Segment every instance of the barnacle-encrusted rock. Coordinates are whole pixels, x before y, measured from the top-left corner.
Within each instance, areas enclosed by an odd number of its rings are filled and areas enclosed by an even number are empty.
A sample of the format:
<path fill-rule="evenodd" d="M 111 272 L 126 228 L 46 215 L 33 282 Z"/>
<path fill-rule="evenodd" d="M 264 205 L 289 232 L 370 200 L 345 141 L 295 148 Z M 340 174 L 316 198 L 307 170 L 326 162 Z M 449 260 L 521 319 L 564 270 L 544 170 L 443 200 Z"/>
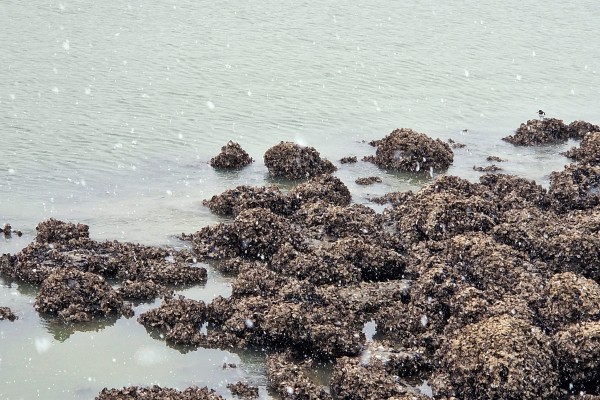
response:
<path fill-rule="evenodd" d="M 562 120 L 550 118 L 544 119 L 533 119 L 521 124 L 514 134 L 503 138 L 506 141 L 515 145 L 530 146 L 554 143 L 568 140 L 571 136 L 571 132 L 568 126 L 564 124 Z"/>
<path fill-rule="evenodd" d="M 495 398 L 500 399 L 555 399 L 559 397 L 558 382 L 559 376 L 555 368 L 552 351 L 549 338 L 528 322 L 506 315 L 500 315 L 464 327 L 446 339 L 438 354 L 440 363 L 436 371 L 432 382 L 435 394 L 439 396 L 454 396 L 465 399 Z"/>
<path fill-rule="evenodd" d="M 336 360 L 336 364 L 331 379 L 331 391 L 333 398 L 341 400 L 368 399 L 407 399 L 424 400 L 429 398 L 406 387 L 401 385 L 397 378 L 388 372 L 382 362 L 372 358 L 368 364 L 362 364 L 360 359 L 354 358 L 343 357 Z"/>
<path fill-rule="evenodd" d="M 138 322 L 149 328 L 155 328 L 167 332 L 179 323 L 194 325 L 198 330 L 206 319 L 206 305 L 201 301 L 191 300 L 180 296 L 173 298 L 165 298 L 163 304 L 158 308 L 150 310 L 142 314 L 138 318 Z"/>
<path fill-rule="evenodd" d="M 550 176 L 550 185 L 549 194 L 555 202 L 555 206 L 558 211 L 564 211 L 576 209 L 585 209 L 594 207 L 600 204 L 600 166 L 596 166 L 575 164 L 570 164 L 565 166 L 564 170 L 559 172 L 552 172 Z"/>
<path fill-rule="evenodd" d="M 5 320 L 12 321 L 14 321 L 19 318 L 12 312 L 12 310 L 8 307 L 0 307 L 0 321 Z"/>
<path fill-rule="evenodd" d="M 505 162 L 506 160 L 498 156 L 491 155 L 486 157 L 486 160 L 492 162 Z"/>
<path fill-rule="evenodd" d="M 539 185 L 534 181 L 512 175 L 502 174 L 494 174 L 480 176 L 480 185 L 476 186 L 478 194 L 483 197 L 493 201 L 497 208 L 502 212 L 515 209 L 522 209 L 532 207 L 543 209 L 548 208 L 550 203 L 546 189 Z"/>
<path fill-rule="evenodd" d="M 289 179 L 303 179 L 326 173 L 332 173 L 337 169 L 330 161 L 321 158 L 319 152 L 312 147 L 304 147 L 291 142 L 281 142 L 266 151 L 264 155 L 264 162 L 269 171 L 270 175 L 276 177 L 281 177 Z"/>
<path fill-rule="evenodd" d="M 482 167 L 484 166 L 473 166 L 473 170 L 480 172 L 495 172 L 500 171 L 503 169 L 502 168 L 497 166 L 494 164 L 488 166 Z"/>
<path fill-rule="evenodd" d="M 550 279 L 542 290 L 542 295 L 539 301 L 539 316 L 546 328 L 552 330 L 577 322 L 596 321 L 600 321 L 600 285 L 594 281 L 582 277 L 570 272 L 556 274 Z"/>
<path fill-rule="evenodd" d="M 271 389 L 285 400 L 331 400 L 332 396 L 328 392 L 325 387 L 317 385 L 310 380 L 309 375 L 310 362 L 306 363 L 295 363 L 289 353 L 275 353 L 267 356 L 266 363 L 268 386 Z"/>
<path fill-rule="evenodd" d="M 118 314 L 122 313 L 127 316 L 134 315 L 130 305 L 124 304 L 118 292 L 111 288 L 104 278 L 98 275 L 73 269 L 58 269 L 43 281 L 35 302 L 35 309 L 40 312 L 55 315 L 65 322 L 75 322 L 91 320 L 95 316 L 103 317 L 114 313 Z"/>
<path fill-rule="evenodd" d="M 357 162 L 357 157 L 355 156 L 348 156 L 341 158 L 340 161 L 342 164 L 355 163 Z"/>
<path fill-rule="evenodd" d="M 600 322 L 595 321 L 593 322 L 584 322 L 571 325 L 566 327 L 555 335 L 555 347 L 562 381 L 564 386 L 569 388 L 573 393 L 583 392 L 600 394 Z"/>
<path fill-rule="evenodd" d="M 574 147 L 562 154 L 583 164 L 590 164 L 596 166 L 600 165 L 600 131 L 586 133 L 582 140 L 579 147 Z"/>
<path fill-rule="evenodd" d="M 124 387 L 121 389 L 110 389 L 104 388 L 96 398 L 96 400 L 226 400 L 220 396 L 213 390 L 206 387 L 199 388 L 194 386 L 187 388 L 182 391 L 171 388 L 165 388 L 156 385 L 149 387 L 142 387 L 136 386 Z"/>
<path fill-rule="evenodd" d="M 296 209 L 304 204 L 321 201 L 334 205 L 343 206 L 349 205 L 351 201 L 351 195 L 347 186 L 338 178 L 329 174 L 325 174 L 313 178 L 296 186 L 289 191 L 288 195 Z"/>
<path fill-rule="evenodd" d="M 364 160 L 372 162 L 381 168 L 391 170 L 413 172 L 429 172 L 431 168 L 435 171 L 445 170 L 453 163 L 453 153 L 449 145 L 438 139 L 432 139 L 423 133 L 419 133 L 407 128 L 403 128 L 395 130 L 382 139 L 373 141 L 370 144 L 377 147 L 376 155 L 365 157 Z"/>
<path fill-rule="evenodd" d="M 381 222 L 374 211 L 368 207 L 360 204 L 354 204 L 348 207 L 334 206 L 319 201 L 305 206 L 296 213 L 296 219 L 301 221 L 307 227 L 313 230 L 317 229 L 324 234 L 338 238 L 345 237 L 370 236 L 381 231 Z"/>
<path fill-rule="evenodd" d="M 381 183 L 382 181 L 381 177 L 375 176 L 369 176 L 371 177 L 367 177 L 357 178 L 355 181 L 356 184 L 361 185 L 370 185 L 376 183 Z"/>
<path fill-rule="evenodd" d="M 568 125 L 568 130 L 569 128 L 571 138 L 578 139 L 583 138 L 587 134 L 591 132 L 600 132 L 600 126 L 585 121 L 579 120 L 575 120 Z"/>
<path fill-rule="evenodd" d="M 239 381 L 234 384 L 231 383 L 227 385 L 227 387 L 233 395 L 243 399 L 249 399 L 258 398 L 259 394 L 259 390 L 258 387 L 250 385 L 246 382 Z"/>
<path fill-rule="evenodd" d="M 234 189 L 230 189 L 218 195 L 213 196 L 210 200 L 204 200 L 203 205 L 207 206 L 212 212 L 219 215 L 236 217 L 242 211 L 254 208 L 265 208 L 277 214 L 291 214 L 291 208 L 290 199 L 275 186 L 259 187 L 243 186 L 239 186 Z"/>
<path fill-rule="evenodd" d="M 253 159 L 241 147 L 237 142 L 229 141 L 226 145 L 221 148 L 221 152 L 210 160 L 210 164 L 213 168 L 224 169 L 240 169 L 252 163 Z"/>
<path fill-rule="evenodd" d="M 89 229 L 88 225 L 65 222 L 51 218 L 38 224 L 36 228 L 37 233 L 36 236 L 36 241 L 39 243 L 53 243 L 58 242 L 62 243 L 67 242 L 72 239 L 89 238 Z"/>
<path fill-rule="evenodd" d="M 132 300 L 152 300 L 163 295 L 169 295 L 169 290 L 164 285 L 158 284 L 151 280 L 145 281 L 137 281 L 125 280 L 122 284 L 118 291 L 122 298 Z"/>

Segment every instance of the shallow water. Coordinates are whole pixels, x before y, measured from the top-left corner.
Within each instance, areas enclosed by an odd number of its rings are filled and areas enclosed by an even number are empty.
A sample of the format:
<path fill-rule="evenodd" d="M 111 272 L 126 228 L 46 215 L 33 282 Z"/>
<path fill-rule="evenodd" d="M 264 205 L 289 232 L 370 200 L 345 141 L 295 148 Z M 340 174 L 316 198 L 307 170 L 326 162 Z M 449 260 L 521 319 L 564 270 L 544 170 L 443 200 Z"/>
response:
<path fill-rule="evenodd" d="M 455 151 L 455 162 L 448 172 L 474 180 L 481 174 L 472 170 L 472 165 L 486 165 L 485 156 L 496 155 L 506 159 L 504 170 L 546 184 L 549 171 L 561 168 L 568 160 L 556 154 L 573 144 L 530 149 L 517 148 L 499 140 L 528 119 L 535 118 L 540 107 L 550 117 L 599 123 L 597 100 L 600 93 L 599 9 L 592 0 L 571 4 L 555 1 L 466 1 L 450 5 L 428 0 L 414 4 L 376 0 L 364 4 L 334 0 L 318 2 L 236 1 L 213 3 L 188 1 L 152 3 L 142 2 L 29 1 L 8 0 L 0 3 L 0 51 L 3 56 L 0 83 L 0 223 L 9 222 L 25 236 L 0 242 L 0 252 L 15 252 L 33 239 L 37 222 L 50 217 L 87 223 L 93 239 L 116 239 L 150 244 L 182 246 L 173 236 L 220 220 L 201 205 L 201 200 L 239 184 L 261 185 L 269 182 L 261 155 L 281 139 L 314 146 L 329 159 L 374 152 L 364 141 L 382 137 L 397 127 L 409 127 L 443 139 L 452 138 L 468 146 Z M 265 385 L 261 352 L 232 353 L 205 349 L 184 353 L 150 337 L 136 319 L 112 321 L 70 332 L 48 323 L 33 311 L 34 288 L 2 280 L 0 284 L 0 305 L 11 307 L 21 318 L 15 323 L 0 322 L 0 398 L 93 398 L 102 387 L 157 383 L 182 388 L 191 384 L 207 385 L 229 397 L 225 383 L 242 378 Z M 361 162 L 342 166 L 336 174 L 350 187 L 355 202 L 365 202 L 369 195 L 417 188 L 428 177 L 387 173 Z M 239 142 L 258 162 L 241 172 L 215 173 L 206 163 L 230 138 Z M 206 300 L 230 290 L 230 279 L 211 271 L 207 285 L 181 291 L 190 297 Z M 384 183 L 361 188 L 353 180 L 368 175 L 380 175 Z M 222 371 L 223 360 L 240 364 L 238 369 Z M 151 305 L 136 307 L 138 313 Z"/>

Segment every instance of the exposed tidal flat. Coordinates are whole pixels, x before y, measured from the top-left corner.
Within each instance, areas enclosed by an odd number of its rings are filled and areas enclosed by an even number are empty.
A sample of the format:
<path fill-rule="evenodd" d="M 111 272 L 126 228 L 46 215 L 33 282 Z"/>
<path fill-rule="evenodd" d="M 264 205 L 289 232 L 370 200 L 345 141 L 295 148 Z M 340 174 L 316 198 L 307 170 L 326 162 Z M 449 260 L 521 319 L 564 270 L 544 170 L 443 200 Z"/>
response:
<path fill-rule="evenodd" d="M 562 141 L 531 147 L 516 146 L 501 139 L 544 110 L 546 119 L 598 121 L 597 99 L 600 91 L 597 8 L 594 2 L 465 2 L 458 4 L 378 2 L 371 3 L 243 1 L 210 4 L 187 1 L 155 4 L 140 2 L 4 2 L 0 6 L 1 66 L 0 87 L 0 227 L 8 222 L 24 235 L 0 240 L 0 253 L 16 254 L 36 240 L 38 223 L 52 218 L 88 225 L 92 246 L 115 240 L 186 251 L 204 249 L 203 241 L 183 242 L 178 237 L 221 222 L 248 233 L 252 221 L 267 220 L 280 227 L 290 218 L 278 212 L 299 212 L 283 198 L 301 182 L 271 177 L 262 155 L 281 140 L 314 147 L 338 169 L 334 173 L 350 191 L 351 203 L 347 212 L 324 206 L 303 207 L 293 224 L 312 223 L 310 244 L 333 241 L 332 248 L 296 248 L 278 256 L 279 264 L 255 268 L 256 273 L 282 275 L 290 266 L 313 286 L 262 287 L 265 293 L 253 293 L 254 278 L 243 261 L 224 263 L 198 258 L 190 266 L 206 269 L 206 282 L 163 287 L 207 306 L 204 318 L 214 318 L 208 306 L 218 296 L 233 299 L 221 309 L 248 310 L 253 296 L 264 296 L 269 318 L 289 315 L 274 305 L 327 303 L 344 289 L 327 290 L 328 263 L 316 261 L 367 247 L 354 221 L 402 233 L 403 241 L 422 243 L 420 249 L 396 248 L 368 252 L 376 261 L 397 252 L 394 274 L 402 270 L 406 280 L 393 287 L 394 279 L 377 280 L 376 271 L 333 257 L 339 277 L 351 291 L 364 280 L 360 298 L 344 307 L 357 307 L 373 301 L 372 292 L 390 294 L 387 300 L 353 312 L 346 349 L 352 349 L 358 333 L 364 359 L 373 352 L 394 362 L 366 370 L 353 359 L 340 359 L 336 371 L 331 363 L 309 362 L 300 355 L 279 354 L 267 359 L 261 343 L 221 349 L 175 330 L 188 344 L 175 344 L 164 331 L 147 330 L 136 318 L 162 304 L 161 299 L 132 303 L 133 318 L 116 317 L 114 295 L 106 297 L 110 316 L 69 324 L 35 311 L 40 286 L 2 275 L 0 297 L 3 319 L 0 323 L 0 398 L 94 398 L 104 388 L 157 384 L 182 390 L 192 385 L 207 386 L 226 398 L 233 396 L 226 385 L 243 380 L 259 387 L 260 397 L 286 395 L 292 377 L 298 389 L 310 383 L 343 399 L 349 392 L 341 383 L 369 373 L 369 380 L 385 382 L 388 397 L 401 395 L 401 387 L 442 388 L 463 378 L 439 373 L 475 368 L 445 357 L 435 377 L 430 366 L 434 349 L 466 359 L 480 346 L 502 353 L 496 344 L 505 340 L 518 350 L 520 339 L 536 345 L 518 354 L 534 363 L 515 366 L 540 371 L 559 359 L 561 365 L 544 376 L 543 395 L 554 396 L 553 390 L 595 393 L 587 374 L 567 361 L 576 353 L 593 369 L 597 300 L 591 280 L 596 282 L 594 195 L 594 151 L 568 151 L 581 141 L 561 134 Z M 451 145 L 455 159 L 446 171 L 433 171 L 434 177 L 455 176 L 468 180 L 441 180 L 444 194 L 420 187 L 431 183 L 430 171 L 394 172 L 361 160 L 377 153 L 367 142 L 379 140 L 396 128 L 409 128 Z M 201 202 L 241 185 L 260 187 L 273 184 L 280 189 L 267 192 L 281 207 L 267 210 L 274 215 L 243 210 L 227 216 L 216 215 Z M 216 171 L 208 163 L 229 140 L 239 143 L 255 162 L 238 171 Z M 480 235 L 435 229 L 438 215 L 448 215 L 457 228 L 478 223 Z M 53 256 L 83 266 L 83 247 L 62 248 L 58 242 Z M 217 328 L 230 325 L 237 339 L 258 340 L 233 319 L 210 322 Z M 498 257 L 517 265 L 508 277 L 481 268 L 488 264 L 507 269 L 495 261 Z M 541 185 L 493 175 L 478 179 L 493 167 Z M 531 278 L 545 283 L 544 287 L 511 289 L 511 281 L 531 282 Z M 375 330 L 392 334 L 393 343 L 368 342 Z M 321 223 L 331 220 L 344 223 L 328 227 L 327 238 L 314 238 Z M 432 256 L 463 266 L 461 275 L 431 260 Z M 515 189 L 509 201 L 497 202 L 498 188 Z M 79 282 L 99 282 L 80 275 L 66 277 L 67 288 Z M 464 266 L 464 249 L 472 249 L 468 257 L 483 260 L 476 267 Z M 124 279 L 112 276 L 105 281 L 115 291 L 122 287 Z M 282 373 L 269 375 L 275 391 L 267 392 L 267 367 Z M 309 262 L 325 269 L 316 274 L 302 267 Z M 380 216 L 386 211 L 394 226 L 380 225 Z M 580 140 L 592 149 L 597 142 L 592 134 Z M 288 330 L 283 332 L 293 343 L 305 339 Z M 498 383 L 510 373 L 497 363 Z M 164 289 L 128 286 L 145 294 Z M 415 293 L 433 293 L 409 299 L 409 280 Z M 357 157 L 357 163 L 340 163 L 341 157 Z M 453 286 L 465 277 L 473 287 Z M 396 352 L 398 340 L 412 351 Z M 477 393 L 457 392 L 457 397 L 476 397 Z M 210 324 L 201 324 L 200 333 L 208 335 Z M 564 299 L 579 299 L 575 310 Z M 418 195 L 385 194 L 411 190 Z M 370 394 L 354 385 L 351 393 Z M 491 253 L 472 254 L 483 246 Z M 576 160 L 580 167 L 563 167 Z"/>

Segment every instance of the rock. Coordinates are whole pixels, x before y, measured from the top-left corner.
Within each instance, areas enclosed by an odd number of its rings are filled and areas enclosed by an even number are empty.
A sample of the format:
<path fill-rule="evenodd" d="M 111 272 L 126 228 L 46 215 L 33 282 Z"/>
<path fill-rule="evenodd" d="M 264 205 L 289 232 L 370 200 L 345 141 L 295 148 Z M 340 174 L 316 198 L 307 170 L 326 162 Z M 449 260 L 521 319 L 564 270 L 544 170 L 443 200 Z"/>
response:
<path fill-rule="evenodd" d="M 4 236 L 6 240 L 11 238 L 13 233 L 19 237 L 20 237 L 22 236 L 22 232 L 17 230 L 13 230 L 10 224 L 6 223 L 3 228 L 0 228 L 0 234 L 1 232 Z"/>
<path fill-rule="evenodd" d="M 486 160 L 492 162 L 505 162 L 506 160 L 499 157 L 497 156 L 491 155 L 486 157 Z"/>
<path fill-rule="evenodd" d="M 327 173 L 332 173 L 337 169 L 330 161 L 321 158 L 319 152 L 312 147 L 303 147 L 297 144 L 290 142 L 282 142 L 268 149 L 264 155 L 264 162 L 271 176 L 295 180 L 298 179 L 304 179 Z"/>
<path fill-rule="evenodd" d="M 261 187 L 239 186 L 234 189 L 230 189 L 218 195 L 213 196 L 210 200 L 204 200 L 203 205 L 207 206 L 212 212 L 218 215 L 229 216 L 235 217 L 243 211 L 255 208 L 263 208 L 271 211 L 277 214 L 286 215 L 292 212 L 290 199 L 275 186 Z"/>
<path fill-rule="evenodd" d="M 526 146 L 531 146 L 555 143 L 566 141 L 572 136 L 571 131 L 561 120 L 553 118 L 540 119 L 534 119 L 521 124 L 514 134 L 503 138 L 506 141 L 515 145 Z"/>
<path fill-rule="evenodd" d="M 101 276 L 88 272 L 83 272 L 73 269 L 59 269 L 49 275 L 42 283 L 39 293 L 36 297 L 35 308 L 38 312 L 57 316 L 64 322 L 75 322 L 88 321 L 95 317 L 105 317 L 111 314 L 122 314 L 128 317 L 134 315 L 130 305 L 124 304 L 119 294 Z"/>
<path fill-rule="evenodd" d="M 340 159 L 340 162 L 343 164 L 353 163 L 357 163 L 357 157 L 355 156 L 348 156 Z"/>
<path fill-rule="evenodd" d="M 370 176 L 372 177 L 367 177 L 359 178 L 355 180 L 355 183 L 359 185 L 370 185 L 376 183 L 381 183 L 382 181 L 383 180 L 379 177 L 375 176 Z"/>
<path fill-rule="evenodd" d="M 556 334 L 554 339 L 557 357 L 562 380 L 564 387 L 568 388 L 571 393 L 587 392 L 596 394 L 600 393 L 600 321 L 582 322 L 567 326 Z"/>
<path fill-rule="evenodd" d="M 158 297 L 171 295 L 171 291 L 164 286 L 156 283 L 152 280 L 144 281 L 137 281 L 125 280 L 117 291 L 118 291 L 122 298 L 130 300 L 152 300 Z"/>
<path fill-rule="evenodd" d="M 325 387 L 314 384 L 309 378 L 309 369 L 310 363 L 302 365 L 293 362 L 290 354 L 272 354 L 267 356 L 266 362 L 268 387 L 280 396 L 283 400 L 331 400 L 332 396 L 327 391 Z"/>
<path fill-rule="evenodd" d="M 582 164 L 589 164 L 595 166 L 600 166 L 600 131 L 595 131 L 586 134 L 583 137 L 579 147 L 574 147 L 562 154 L 577 161 Z"/>
<path fill-rule="evenodd" d="M 504 315 L 494 317 L 466 326 L 446 339 L 444 344 L 438 353 L 440 363 L 434 374 L 432 383 L 435 396 L 454 396 L 464 399 L 497 398 L 506 399 L 555 399 L 559 397 L 558 382 L 559 376 L 555 367 L 550 341 L 541 331 L 525 321 L 509 316 Z"/>
<path fill-rule="evenodd" d="M 553 275 L 542 290 L 542 295 L 538 303 L 538 313 L 545 329 L 552 331 L 576 323 L 582 323 L 592 321 L 600 321 L 600 285 L 594 281 L 582 277 L 570 272 Z"/>
<path fill-rule="evenodd" d="M 453 163 L 453 153 L 449 145 L 438 139 L 433 140 L 423 133 L 418 133 L 410 129 L 402 128 L 395 130 L 382 139 L 370 142 L 371 145 L 377 147 L 376 155 L 365 157 L 364 160 L 371 162 L 384 169 L 396 171 L 415 172 L 420 172 L 428 173 L 432 170 L 437 172 L 445 170 Z"/>
<path fill-rule="evenodd" d="M 299 209 L 303 205 L 320 201 L 339 206 L 348 206 L 351 201 L 351 195 L 347 186 L 338 178 L 328 174 L 324 174 L 313 178 L 292 188 L 289 192 L 288 195 L 294 205 L 294 209 Z"/>
<path fill-rule="evenodd" d="M 147 388 L 136 386 L 125 387 L 121 389 L 110 389 L 104 388 L 96 398 L 96 400 L 185 400 L 226 400 L 207 387 L 199 388 L 194 386 L 189 387 L 182 391 L 170 388 L 162 388 L 159 386 L 155 385 Z"/>
<path fill-rule="evenodd" d="M 243 399 L 251 399 L 259 397 L 259 391 L 258 387 L 249 385 L 248 383 L 240 381 L 234 384 L 228 384 L 227 387 L 233 395 Z"/>
<path fill-rule="evenodd" d="M 466 145 L 462 143 L 457 142 L 454 140 L 450 138 L 449 140 L 448 138 L 448 143 L 449 143 L 451 148 L 453 149 L 462 148 L 466 147 Z"/>
<path fill-rule="evenodd" d="M 485 166 L 486 167 L 478 166 L 473 166 L 473 170 L 480 172 L 495 172 L 503 170 L 501 169 L 503 168 L 496 166 L 494 163 L 493 165 Z"/>
<path fill-rule="evenodd" d="M 60 221 L 52 218 L 38 224 L 36 228 L 37 233 L 36 236 L 36 241 L 39 243 L 65 243 L 72 239 L 89 238 L 89 226 L 82 224 L 76 224 Z"/>
<path fill-rule="evenodd" d="M 600 126 L 585 121 L 578 120 L 571 122 L 568 126 L 570 133 L 570 137 L 574 139 L 579 139 L 583 138 L 587 134 L 593 132 L 600 132 Z"/>
<path fill-rule="evenodd" d="M 237 142 L 229 141 L 226 145 L 221 148 L 221 152 L 210 160 L 210 164 L 213 168 L 222 169 L 240 169 L 251 164 L 253 160 L 246 151 L 245 152 Z"/>
<path fill-rule="evenodd" d="M 14 314 L 10 308 L 6 307 L 0 307 L 0 321 L 5 320 L 12 321 L 10 322 L 14 321 L 19 318 Z"/>
<path fill-rule="evenodd" d="M 600 167 L 588 165 L 570 164 L 565 166 L 564 170 L 559 172 L 552 172 L 550 175 L 550 184 L 549 195 L 554 200 L 556 210 L 560 212 L 577 209 L 588 209 L 597 206 L 600 202 Z"/>

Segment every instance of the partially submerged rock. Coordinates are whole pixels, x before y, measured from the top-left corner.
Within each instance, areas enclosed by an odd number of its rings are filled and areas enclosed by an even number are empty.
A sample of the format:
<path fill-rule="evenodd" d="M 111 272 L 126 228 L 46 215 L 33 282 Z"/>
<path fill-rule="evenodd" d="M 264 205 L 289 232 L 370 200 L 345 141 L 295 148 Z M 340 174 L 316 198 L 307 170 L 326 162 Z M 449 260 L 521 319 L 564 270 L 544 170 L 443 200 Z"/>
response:
<path fill-rule="evenodd" d="M 255 208 L 265 208 L 277 214 L 287 215 L 292 212 L 292 208 L 291 200 L 275 186 L 259 187 L 239 186 L 234 189 L 230 189 L 218 195 L 213 196 L 210 200 L 204 200 L 203 205 L 207 206 L 212 212 L 218 215 L 235 217 L 243 211 Z"/>
<path fill-rule="evenodd" d="M 560 142 L 568 140 L 572 135 L 568 126 L 564 124 L 562 120 L 550 118 L 544 119 L 533 119 L 521 124 L 514 134 L 503 138 L 506 141 L 515 145 L 530 146 L 548 144 Z"/>
<path fill-rule="evenodd" d="M 505 162 L 506 160 L 498 156 L 491 155 L 486 157 L 486 160 L 492 162 Z"/>
<path fill-rule="evenodd" d="M 125 280 L 122 284 L 118 291 L 123 299 L 134 300 L 152 300 L 158 297 L 169 295 L 171 291 L 164 286 L 165 285 L 158 284 L 151 280 L 145 281 L 137 281 Z"/>
<path fill-rule="evenodd" d="M 376 183 L 381 183 L 382 181 L 381 177 L 375 176 L 369 176 L 371 177 L 367 177 L 357 178 L 355 181 L 356 184 L 361 185 L 370 185 Z"/>
<path fill-rule="evenodd" d="M 296 180 L 297 179 L 304 179 L 326 173 L 333 173 L 337 168 L 329 161 L 320 157 L 320 153 L 312 147 L 304 147 L 291 142 L 281 142 L 278 144 L 268 149 L 264 155 L 264 162 L 271 176 Z"/>
<path fill-rule="evenodd" d="M 226 400 L 220 396 L 213 390 L 206 387 L 199 388 L 194 386 L 189 387 L 182 391 L 171 388 L 163 388 L 157 385 L 149 387 L 143 387 L 135 386 L 125 387 L 121 389 L 110 389 L 104 388 L 96 398 L 96 400 L 186 400 Z"/>
<path fill-rule="evenodd" d="M 289 191 L 288 195 L 294 205 L 296 210 L 305 204 L 321 201 L 334 205 L 341 206 L 348 206 L 351 201 L 351 194 L 347 186 L 338 178 L 329 174 L 325 174 L 313 178 L 294 187 Z"/>
<path fill-rule="evenodd" d="M 582 164 L 589 164 L 595 166 L 600 166 L 600 128 L 599 131 L 590 132 L 584 135 L 579 147 L 574 147 L 562 154 L 569 158 L 571 158 Z"/>
<path fill-rule="evenodd" d="M 502 168 L 497 166 L 494 164 L 488 166 L 482 167 L 484 166 L 473 166 L 473 170 L 480 172 L 495 172 L 500 171 L 503 169 Z"/>
<path fill-rule="evenodd" d="M 9 239 L 11 238 L 13 233 L 19 237 L 23 236 L 22 235 L 22 232 L 18 230 L 14 230 L 10 224 L 6 223 L 3 228 L 0 228 L 0 234 L 4 234 L 5 239 Z"/>
<path fill-rule="evenodd" d="M 600 166 L 574 164 L 570 164 L 565 166 L 563 171 L 552 172 L 550 176 L 550 184 L 549 195 L 553 197 L 556 209 L 560 211 L 565 211 L 577 209 L 588 209 L 597 206 L 600 202 Z"/>
<path fill-rule="evenodd" d="M 12 312 L 12 310 L 8 307 L 0 307 L 0 321 L 5 320 L 11 321 L 12 322 L 19 318 Z"/>
<path fill-rule="evenodd" d="M 353 163 L 357 163 L 357 161 L 358 161 L 356 156 L 348 156 L 340 159 L 340 162 L 343 164 Z"/>
<path fill-rule="evenodd" d="M 248 154 L 237 142 L 229 141 L 226 145 L 221 148 L 221 152 L 210 160 L 210 164 L 213 168 L 222 169 L 240 169 L 252 163 L 253 159 Z"/>
<path fill-rule="evenodd" d="M 259 397 L 259 391 L 258 387 L 250 385 L 246 382 L 241 381 L 234 384 L 228 384 L 227 387 L 231 392 L 235 396 L 242 399 L 253 399 Z"/>
<path fill-rule="evenodd" d="M 83 272 L 73 269 L 58 269 L 42 282 L 39 294 L 36 296 L 35 309 L 39 312 L 57 316 L 64 322 L 73 322 L 88 321 L 95 317 L 105 317 L 111 314 L 123 314 L 128 317 L 134 315 L 130 305 L 123 302 L 120 296 L 106 281 L 103 277 L 89 272 Z"/>
<path fill-rule="evenodd" d="M 370 144 L 377 147 L 376 155 L 365 157 L 364 160 L 371 162 L 384 169 L 396 171 L 415 172 L 421 171 L 426 173 L 432 170 L 437 172 L 445 170 L 453 163 L 453 153 L 449 145 L 438 139 L 432 139 L 423 133 L 419 133 L 407 128 L 402 128 L 395 130 L 382 139 L 373 141 Z"/>

